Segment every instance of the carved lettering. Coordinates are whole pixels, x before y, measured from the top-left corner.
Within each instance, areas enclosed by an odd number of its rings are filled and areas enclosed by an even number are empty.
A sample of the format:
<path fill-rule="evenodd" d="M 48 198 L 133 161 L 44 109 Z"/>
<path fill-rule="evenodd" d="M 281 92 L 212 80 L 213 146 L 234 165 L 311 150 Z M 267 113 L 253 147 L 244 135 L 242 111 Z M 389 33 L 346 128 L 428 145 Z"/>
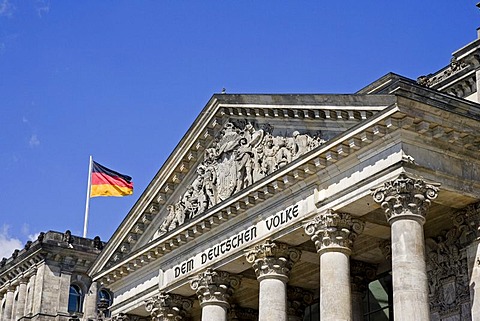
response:
<path fill-rule="evenodd" d="M 179 266 L 175 267 L 175 277 L 185 274 L 191 271 L 194 267 L 194 263 L 193 259 L 189 259 L 189 260 L 183 263 Z"/>
<path fill-rule="evenodd" d="M 269 231 L 273 228 L 277 228 L 278 226 L 283 225 L 287 223 L 298 216 L 298 204 L 295 205 L 290 207 L 278 213 L 272 217 L 271 217 L 265 221 L 266 226 Z"/>

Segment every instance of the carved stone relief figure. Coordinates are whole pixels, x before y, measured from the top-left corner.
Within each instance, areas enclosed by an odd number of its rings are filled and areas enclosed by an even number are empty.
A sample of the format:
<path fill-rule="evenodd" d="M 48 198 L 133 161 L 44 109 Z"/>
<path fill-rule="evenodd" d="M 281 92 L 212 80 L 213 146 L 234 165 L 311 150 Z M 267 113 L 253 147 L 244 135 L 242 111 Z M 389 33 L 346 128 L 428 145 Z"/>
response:
<path fill-rule="evenodd" d="M 480 213 L 480 202 L 457 212 L 452 216 L 454 227 L 426 240 L 427 268 L 431 313 L 433 318 L 442 319 L 447 316 L 451 317 L 456 316 L 460 320 L 470 320 L 470 296 L 467 260 L 465 249 L 471 242 L 479 236 L 478 232 Z"/>
<path fill-rule="evenodd" d="M 191 185 L 184 193 L 175 204 L 167 205 L 168 212 L 154 238 L 160 236 L 202 213 L 236 193 L 260 180 L 325 142 L 319 135 L 312 136 L 295 131 L 290 135 L 285 136 L 273 135 L 273 126 L 266 124 L 260 129 L 256 129 L 252 123 L 245 121 L 227 122 L 210 147 L 205 150 L 203 160 L 196 169 L 196 175 Z"/>

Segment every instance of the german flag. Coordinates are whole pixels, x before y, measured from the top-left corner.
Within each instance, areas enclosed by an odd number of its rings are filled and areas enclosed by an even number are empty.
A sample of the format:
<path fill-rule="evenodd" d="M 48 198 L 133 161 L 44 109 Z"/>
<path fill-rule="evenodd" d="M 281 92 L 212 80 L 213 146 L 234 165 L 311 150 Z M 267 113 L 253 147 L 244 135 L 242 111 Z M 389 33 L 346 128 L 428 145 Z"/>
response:
<path fill-rule="evenodd" d="M 93 161 L 92 165 L 90 197 L 105 196 L 113 196 L 118 197 L 127 196 L 133 194 L 133 183 L 131 182 L 132 178 L 130 176 L 124 175 L 112 170 L 105 167 L 94 161 Z"/>

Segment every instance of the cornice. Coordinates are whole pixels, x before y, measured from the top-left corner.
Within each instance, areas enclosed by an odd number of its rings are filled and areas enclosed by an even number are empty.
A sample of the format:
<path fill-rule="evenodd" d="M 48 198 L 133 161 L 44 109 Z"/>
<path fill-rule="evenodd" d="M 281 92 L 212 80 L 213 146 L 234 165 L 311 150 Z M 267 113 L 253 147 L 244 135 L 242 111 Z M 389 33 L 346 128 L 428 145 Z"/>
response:
<path fill-rule="evenodd" d="M 0 275 L 0 292 L 3 292 L 9 286 L 18 282 L 23 278 L 31 274 L 38 264 L 44 261 L 45 257 L 45 253 L 41 250 L 43 249 L 39 248 L 30 253 L 28 257 L 22 260 L 17 262 L 4 271 Z"/>

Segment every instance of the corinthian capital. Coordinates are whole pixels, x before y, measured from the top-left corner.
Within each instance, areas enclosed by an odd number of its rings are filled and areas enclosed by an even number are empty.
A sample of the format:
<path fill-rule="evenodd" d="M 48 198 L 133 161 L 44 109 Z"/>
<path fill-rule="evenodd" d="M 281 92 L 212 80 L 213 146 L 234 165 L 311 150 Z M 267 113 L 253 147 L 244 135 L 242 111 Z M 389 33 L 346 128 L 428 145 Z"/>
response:
<path fill-rule="evenodd" d="M 291 247 L 286 244 L 277 242 L 271 242 L 267 240 L 266 242 L 262 243 L 247 251 L 246 257 L 247 262 L 251 263 L 259 281 L 263 278 L 275 277 L 287 281 L 289 273 L 294 263 L 300 259 L 301 251 Z"/>
<path fill-rule="evenodd" d="M 431 183 L 429 184 L 420 179 L 411 178 L 402 172 L 396 179 L 385 182 L 382 186 L 371 191 L 375 202 L 379 203 L 384 210 L 387 220 L 390 224 L 394 220 L 399 218 L 406 217 L 412 218 L 424 223 L 427 211 L 431 204 L 431 200 L 435 199 L 438 195 L 439 188 L 439 184 Z"/>
<path fill-rule="evenodd" d="M 151 298 L 145 302 L 146 304 L 145 309 L 150 313 L 152 317 L 152 321 L 179 321 L 184 319 L 187 315 L 193 304 L 192 300 L 186 298 L 182 296 L 174 294 L 168 294 L 162 293 L 157 296 Z"/>
<path fill-rule="evenodd" d="M 363 231 L 364 227 L 363 221 L 351 217 L 351 215 L 344 213 L 338 213 L 331 210 L 318 215 L 310 221 L 306 222 L 304 226 L 306 234 L 310 236 L 316 247 L 319 253 L 326 251 L 342 251 L 350 254 L 355 238 Z"/>
<path fill-rule="evenodd" d="M 223 304 L 228 306 L 228 303 L 234 291 L 240 284 L 240 278 L 236 276 L 231 276 L 229 273 L 220 271 L 212 271 L 211 269 L 207 269 L 206 271 L 200 274 L 190 282 L 191 288 L 197 293 L 201 306 L 211 303 L 216 304 Z"/>

